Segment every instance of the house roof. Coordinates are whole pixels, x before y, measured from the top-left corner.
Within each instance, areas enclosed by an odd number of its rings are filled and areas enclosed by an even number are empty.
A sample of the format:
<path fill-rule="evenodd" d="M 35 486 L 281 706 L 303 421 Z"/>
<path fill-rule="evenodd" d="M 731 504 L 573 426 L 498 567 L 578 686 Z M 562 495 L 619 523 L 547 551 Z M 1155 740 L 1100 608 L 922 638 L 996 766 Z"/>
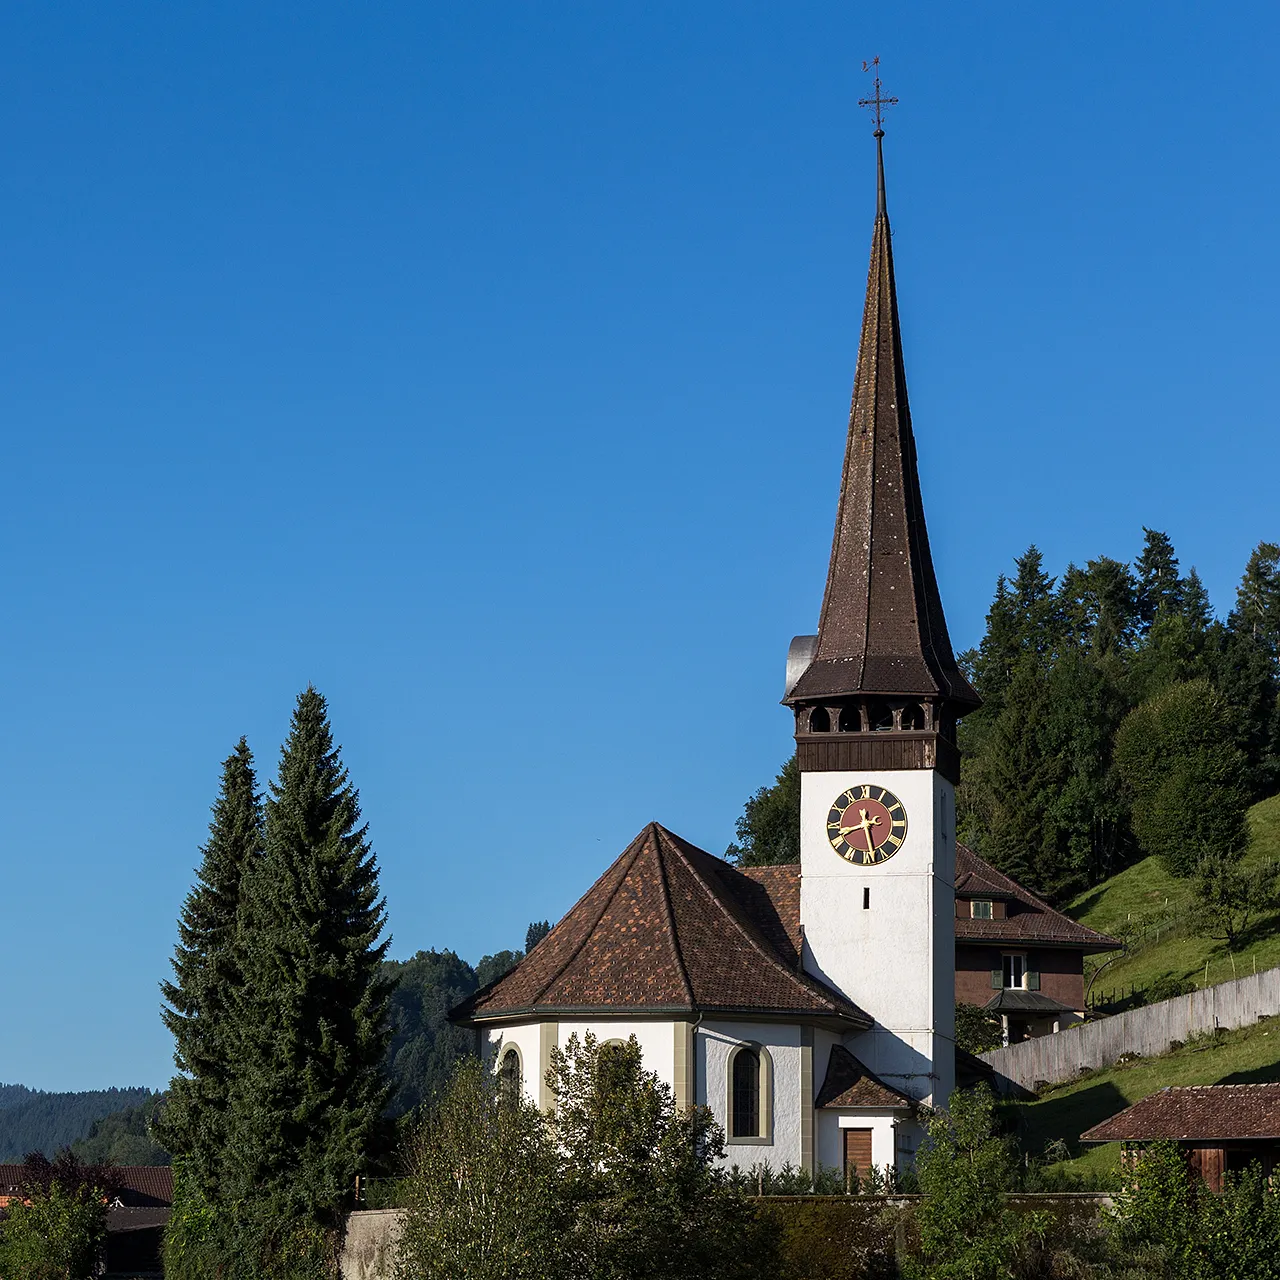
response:
<path fill-rule="evenodd" d="M 1267 1139 L 1280 1140 L 1280 1083 L 1227 1084 L 1164 1088 L 1081 1134 L 1082 1142 L 1178 1140 L 1196 1141 Z"/>
<path fill-rule="evenodd" d="M 171 1166 L 116 1166 L 111 1170 L 115 1193 L 125 1206 L 137 1208 L 164 1207 L 173 1204 L 173 1172 Z M 28 1177 L 26 1166 L 22 1164 L 0 1164 L 0 1197 L 17 1196 Z"/>
<path fill-rule="evenodd" d="M 1053 998 L 1034 991 L 1005 988 L 992 997 L 983 1007 L 987 1012 L 1049 1015 L 1065 1013 L 1075 1014 L 1074 1009 Z"/>
<path fill-rule="evenodd" d="M 872 1072 L 842 1045 L 836 1044 L 831 1049 L 826 1074 L 815 1103 L 818 1108 L 879 1108 L 902 1109 L 915 1105 L 911 1098 L 888 1085 Z"/>
<path fill-rule="evenodd" d="M 947 697 L 963 707 L 976 707 L 980 701 L 955 660 L 940 599 L 925 522 L 907 392 L 885 188 L 881 138 L 877 137 L 878 196 L 860 341 L 832 549 L 813 659 L 784 700 L 790 704 L 855 693 L 912 694 Z"/>
<path fill-rule="evenodd" d="M 780 874 L 750 876 L 681 839 L 655 822 L 645 828 L 575 906 L 516 968 L 473 995 L 451 1013 L 455 1020 L 472 1024 L 523 1017 L 588 1013 L 680 1016 L 721 1012 L 834 1021 L 864 1029 L 872 1019 L 838 991 L 800 970 L 798 878 Z"/>
<path fill-rule="evenodd" d="M 1059 912 L 989 864 L 965 845 L 957 843 L 955 889 L 958 898 L 1006 900 L 1012 909 L 1006 919 L 981 920 L 958 917 L 955 922 L 956 942 L 987 942 L 1006 944 L 1016 942 L 1079 947 L 1088 952 L 1121 949 L 1122 942 L 1082 925 Z"/>

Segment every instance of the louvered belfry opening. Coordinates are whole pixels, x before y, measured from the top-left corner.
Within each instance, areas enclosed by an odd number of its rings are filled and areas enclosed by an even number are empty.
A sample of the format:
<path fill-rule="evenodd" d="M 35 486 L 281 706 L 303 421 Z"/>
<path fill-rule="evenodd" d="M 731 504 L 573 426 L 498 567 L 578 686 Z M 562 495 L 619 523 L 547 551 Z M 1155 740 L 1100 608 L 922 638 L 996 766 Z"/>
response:
<path fill-rule="evenodd" d="M 954 658 L 935 576 L 924 515 L 904 367 L 884 177 L 882 138 L 877 136 L 878 197 L 859 350 L 828 575 L 812 657 L 783 700 L 795 710 L 800 769 L 933 768 L 958 776 L 958 757 L 954 747 L 956 718 L 980 703 Z"/>

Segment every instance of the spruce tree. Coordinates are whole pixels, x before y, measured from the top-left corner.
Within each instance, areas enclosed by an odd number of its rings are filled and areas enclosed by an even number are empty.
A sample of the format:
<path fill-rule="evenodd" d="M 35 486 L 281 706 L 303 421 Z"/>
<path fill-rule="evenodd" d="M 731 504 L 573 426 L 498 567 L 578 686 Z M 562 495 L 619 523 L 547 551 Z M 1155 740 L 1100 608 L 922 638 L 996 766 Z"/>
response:
<path fill-rule="evenodd" d="M 355 1176 L 367 1169 L 372 1147 L 379 1141 L 388 1092 L 383 1063 L 387 1044 L 389 986 L 380 968 L 390 939 L 380 941 L 386 920 L 375 855 L 360 820 L 359 801 L 333 740 L 324 698 L 310 686 L 299 697 L 266 807 L 266 851 L 247 878 L 244 915 L 247 946 L 238 1017 L 240 1032 L 238 1078 L 232 1102 L 234 1165 L 227 1182 L 228 1199 L 258 1206 L 254 1214 L 277 1239 L 289 1239 L 287 1228 L 335 1226 Z"/>
<path fill-rule="evenodd" d="M 1171 540 L 1166 533 L 1143 527 L 1144 543 L 1143 550 L 1136 562 L 1137 576 L 1137 605 L 1140 622 L 1144 630 L 1149 629 L 1159 616 L 1179 612 L 1182 606 L 1182 579 L 1179 573 L 1178 562 Z"/>
<path fill-rule="evenodd" d="M 242 983 L 242 959 L 238 927 L 244 877 L 263 852 L 262 811 L 250 749 L 243 737 L 223 765 L 221 788 L 216 800 L 196 884 L 186 898 L 179 922 L 179 939 L 172 962 L 175 980 L 161 983 L 167 1006 L 161 1015 L 175 1039 L 175 1061 L 181 1073 L 171 1083 L 166 1106 L 154 1125 L 158 1137 L 179 1162 L 183 1173 L 203 1195 L 211 1195 L 217 1185 L 226 1139 L 226 1110 L 234 1061 L 233 994 Z"/>

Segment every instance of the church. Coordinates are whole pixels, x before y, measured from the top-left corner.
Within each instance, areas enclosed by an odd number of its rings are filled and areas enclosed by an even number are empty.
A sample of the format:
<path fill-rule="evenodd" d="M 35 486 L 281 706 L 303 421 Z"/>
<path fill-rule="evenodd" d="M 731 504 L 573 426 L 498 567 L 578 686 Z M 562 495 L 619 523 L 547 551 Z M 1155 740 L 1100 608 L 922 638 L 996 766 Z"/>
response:
<path fill-rule="evenodd" d="M 589 1031 L 601 1042 L 637 1037 L 645 1063 L 672 1087 L 678 1106 L 705 1105 L 725 1129 L 729 1165 L 869 1170 L 908 1167 L 924 1132 L 925 1108 L 945 1105 L 956 1083 L 957 934 L 977 953 L 991 942 L 991 1007 L 1005 1017 L 1016 1008 L 1046 1031 L 1083 1012 L 1082 954 L 1118 945 L 1060 916 L 963 848 L 958 870 L 955 819 L 958 719 L 981 704 L 953 656 L 930 553 L 907 396 L 884 181 L 882 130 L 877 128 L 877 199 L 865 306 L 829 569 L 817 632 L 791 640 L 783 701 L 793 712 L 801 787 L 801 852 L 799 865 L 737 868 L 655 823 L 645 828 L 547 936 L 517 967 L 467 1000 L 451 1016 L 478 1031 L 486 1058 L 544 1108 L 555 1104 L 545 1082 L 552 1047 Z M 1030 929 L 1044 969 L 1069 975 L 1058 997 L 1043 990 L 1020 937 Z"/>

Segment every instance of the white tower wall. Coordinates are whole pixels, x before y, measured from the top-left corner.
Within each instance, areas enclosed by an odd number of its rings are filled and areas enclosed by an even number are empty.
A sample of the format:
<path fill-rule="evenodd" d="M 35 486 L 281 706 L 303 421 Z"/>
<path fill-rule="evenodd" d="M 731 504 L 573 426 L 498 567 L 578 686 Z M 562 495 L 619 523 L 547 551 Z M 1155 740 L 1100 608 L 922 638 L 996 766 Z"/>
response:
<path fill-rule="evenodd" d="M 955 816 L 954 787 L 935 770 L 804 771 L 801 777 L 801 911 L 805 968 L 839 989 L 875 1019 L 875 1027 L 851 1043 L 852 1052 L 887 1083 L 923 1102 L 944 1107 L 954 1086 L 954 916 Z M 864 868 L 846 860 L 831 847 L 827 831 L 828 814 L 835 799 L 856 783 L 884 787 L 900 799 L 908 817 L 904 845 L 888 860 Z"/>

